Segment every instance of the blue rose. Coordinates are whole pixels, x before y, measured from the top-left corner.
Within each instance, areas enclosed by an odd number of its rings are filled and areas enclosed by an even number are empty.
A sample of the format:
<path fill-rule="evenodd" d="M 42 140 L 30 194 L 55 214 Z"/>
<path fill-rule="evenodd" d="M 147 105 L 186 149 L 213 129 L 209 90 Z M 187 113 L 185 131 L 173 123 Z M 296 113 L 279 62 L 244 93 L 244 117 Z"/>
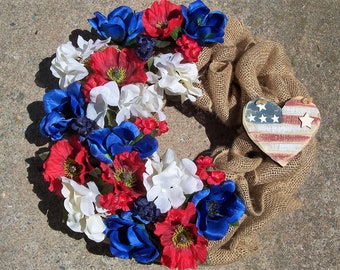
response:
<path fill-rule="evenodd" d="M 208 189 L 202 190 L 194 195 L 192 201 L 196 205 L 197 213 L 197 220 L 196 225 L 200 234 L 205 236 L 208 240 L 220 240 L 225 236 L 229 228 L 229 224 L 232 224 L 238 221 L 245 213 L 245 206 L 241 199 L 236 195 L 235 191 L 236 187 L 233 181 L 227 180 L 221 185 L 213 185 Z"/>
<path fill-rule="evenodd" d="M 124 45 L 129 45 L 144 29 L 141 18 L 142 18 L 142 12 L 135 13 L 130 7 L 124 6 L 120 6 L 112 11 L 107 18 L 99 12 L 94 13 L 95 17 L 91 19 L 88 19 L 89 24 L 97 31 L 97 33 L 105 38 L 111 37 L 114 42 L 121 43 Z"/>
<path fill-rule="evenodd" d="M 85 113 L 83 108 L 85 101 L 83 95 L 81 91 L 81 84 L 77 82 L 68 85 L 67 91 L 59 89 L 54 89 L 46 93 L 43 98 L 44 108 L 47 114 L 42 120 L 40 124 L 40 131 L 42 135 L 49 137 L 54 141 L 61 139 L 67 130 L 71 129 L 71 125 L 73 121 L 79 117 L 84 117 Z"/>
<path fill-rule="evenodd" d="M 193 39 L 197 41 L 200 46 L 204 46 L 207 43 L 212 42 L 216 42 L 223 43 L 224 30 L 227 24 L 228 20 L 226 16 L 223 12 L 218 11 L 210 12 L 210 10 L 201 0 L 197 0 L 189 4 L 188 8 L 182 5 L 182 11 L 184 18 L 185 24 L 183 30 L 184 33 Z"/>
<path fill-rule="evenodd" d="M 114 215 L 107 217 L 105 221 L 104 221 L 107 228 L 105 232 L 110 241 L 110 250 L 113 255 L 120 258 L 125 259 L 129 259 L 133 258 L 137 261 L 141 263 L 150 263 L 154 261 L 159 256 L 159 252 L 155 245 L 151 241 L 144 225 L 135 222 L 132 218 L 131 212 L 123 212 L 119 215 Z"/>
<path fill-rule="evenodd" d="M 130 122 L 122 122 L 121 124 L 111 129 L 107 128 L 97 129 L 88 135 L 87 139 L 89 146 L 91 154 L 98 159 L 103 162 L 108 163 L 112 163 L 112 157 L 119 153 L 126 152 L 132 152 L 133 150 L 137 151 L 142 159 L 152 155 L 156 151 L 158 147 L 158 143 L 156 139 L 149 135 L 142 135 L 136 125 Z"/>

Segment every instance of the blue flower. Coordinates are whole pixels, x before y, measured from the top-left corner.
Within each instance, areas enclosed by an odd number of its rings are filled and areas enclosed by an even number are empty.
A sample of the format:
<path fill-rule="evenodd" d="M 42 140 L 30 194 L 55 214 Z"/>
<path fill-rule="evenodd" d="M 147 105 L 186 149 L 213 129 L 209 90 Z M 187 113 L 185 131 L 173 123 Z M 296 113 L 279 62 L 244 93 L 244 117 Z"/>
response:
<path fill-rule="evenodd" d="M 141 263 L 150 263 L 156 259 L 159 255 L 159 251 L 149 238 L 149 235 L 144 225 L 134 222 L 132 218 L 131 212 L 123 212 L 119 215 L 113 215 L 106 218 L 105 222 L 106 228 L 105 233 L 110 240 L 110 250 L 113 255 L 120 258 L 125 259 L 129 259 L 133 258 L 137 261 Z"/>
<path fill-rule="evenodd" d="M 63 137 L 64 133 L 71 128 L 72 121 L 79 117 L 84 117 L 85 113 L 83 108 L 85 101 L 83 95 L 81 91 L 81 84 L 77 82 L 68 85 L 67 91 L 59 89 L 54 89 L 46 93 L 43 98 L 44 108 L 47 114 L 42 120 L 40 124 L 40 131 L 43 136 L 50 137 L 54 141 L 59 140 Z"/>
<path fill-rule="evenodd" d="M 107 128 L 97 129 L 88 135 L 87 139 L 89 146 L 91 154 L 96 158 L 103 162 L 108 163 L 112 163 L 112 157 L 119 153 L 126 152 L 132 152 L 133 150 L 137 151 L 142 159 L 152 155 L 156 151 L 158 147 L 158 143 L 156 139 L 149 135 L 142 135 L 136 125 L 130 122 L 122 122 L 121 124 L 111 129 Z"/>
<path fill-rule="evenodd" d="M 138 38 L 138 39 L 135 50 L 136 55 L 143 61 L 147 61 L 152 55 L 153 53 L 153 49 L 156 44 L 156 41 L 152 38 L 148 36 L 143 35 Z"/>
<path fill-rule="evenodd" d="M 197 213 L 197 220 L 196 225 L 198 228 L 200 234 L 205 236 L 209 240 L 220 240 L 225 236 L 229 228 L 229 224 L 232 224 L 238 221 L 245 213 L 245 206 L 241 199 L 236 195 L 235 191 L 236 187 L 233 181 L 227 180 L 221 185 L 213 185 L 208 189 L 202 190 L 194 195 L 192 201 L 196 205 Z"/>
<path fill-rule="evenodd" d="M 210 12 L 210 10 L 201 0 L 197 0 L 189 4 L 188 8 L 182 5 L 182 12 L 184 17 L 185 23 L 183 30 L 184 33 L 193 39 L 196 40 L 199 45 L 203 46 L 207 43 L 212 42 L 216 42 L 223 43 L 224 30 L 227 24 L 228 20 L 226 16 L 223 12 L 218 11 Z"/>
<path fill-rule="evenodd" d="M 154 202 L 150 202 L 144 197 L 139 197 L 134 203 L 134 208 L 130 209 L 134 217 L 139 220 L 144 224 L 155 223 L 157 219 L 160 214 L 160 209 L 157 208 Z"/>
<path fill-rule="evenodd" d="M 124 45 L 129 45 L 144 29 L 141 18 L 142 18 L 142 12 L 135 13 L 130 7 L 124 6 L 120 6 L 112 11 L 107 18 L 99 12 L 94 13 L 95 17 L 91 19 L 88 19 L 89 24 L 97 31 L 97 33 L 105 38 L 111 37 L 114 42 L 121 43 Z"/>

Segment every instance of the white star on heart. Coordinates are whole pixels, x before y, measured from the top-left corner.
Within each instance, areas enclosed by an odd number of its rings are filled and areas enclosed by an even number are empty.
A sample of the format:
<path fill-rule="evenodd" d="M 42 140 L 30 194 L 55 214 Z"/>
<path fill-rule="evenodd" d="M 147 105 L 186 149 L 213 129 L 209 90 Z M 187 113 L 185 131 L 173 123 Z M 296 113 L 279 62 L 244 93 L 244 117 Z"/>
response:
<path fill-rule="evenodd" d="M 261 122 L 261 123 L 266 122 L 266 118 L 268 117 L 266 117 L 262 114 L 260 118 Z"/>
<path fill-rule="evenodd" d="M 271 118 L 273 121 L 273 123 L 279 123 L 279 120 L 278 122 L 279 118 L 279 117 L 275 115 Z"/>
<path fill-rule="evenodd" d="M 259 109 L 259 111 L 266 110 L 265 104 L 258 104 L 256 105 Z"/>
<path fill-rule="evenodd" d="M 255 115 L 254 117 L 251 113 L 248 117 L 248 118 L 250 122 L 254 122 L 255 120 Z"/>
<path fill-rule="evenodd" d="M 306 126 L 306 127 L 310 128 L 312 127 L 312 123 L 314 119 L 313 117 L 310 117 L 308 113 L 305 113 L 305 115 L 301 117 L 299 117 L 299 118 L 301 122 L 301 128 Z"/>

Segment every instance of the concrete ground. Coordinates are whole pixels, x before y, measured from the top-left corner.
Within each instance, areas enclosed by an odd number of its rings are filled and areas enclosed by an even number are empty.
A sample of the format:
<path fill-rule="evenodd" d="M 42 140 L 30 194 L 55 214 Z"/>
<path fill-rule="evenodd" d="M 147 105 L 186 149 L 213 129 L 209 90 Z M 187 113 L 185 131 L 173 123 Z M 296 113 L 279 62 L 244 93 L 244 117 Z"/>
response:
<path fill-rule="evenodd" d="M 145 266 L 107 256 L 105 250 L 99 250 L 78 235 L 69 233 L 58 221 L 59 207 L 54 198 L 46 192 L 46 186 L 42 185 L 35 153 L 44 147 L 46 142 L 38 134 L 38 123 L 42 116 L 41 100 L 46 88 L 52 85 L 54 81 L 40 82 L 49 66 L 49 59 L 61 43 L 65 43 L 74 29 L 90 30 L 86 19 L 92 17 L 92 13 L 97 10 L 107 15 L 113 8 L 123 4 L 131 6 L 136 10 L 141 10 L 149 6 L 152 1 L 115 0 L 71 1 L 26 0 L 0 0 L 1 8 L 0 15 L 0 98 L 1 108 L 0 121 L 2 128 L 0 132 L 1 151 L 0 156 L 0 166 L 2 173 L 0 177 L 0 269 L 166 269 L 157 265 Z M 339 163 L 340 148 L 339 143 L 339 49 L 340 23 L 339 1 L 333 0 L 279 0 L 275 1 L 263 0 L 242 1 L 238 0 L 204 0 L 211 9 L 219 9 L 244 21 L 253 33 L 261 38 L 275 40 L 284 45 L 299 78 L 306 86 L 321 112 L 322 126 L 317 135 L 318 143 L 318 153 L 312 173 L 306 180 L 299 193 L 303 205 L 301 209 L 281 217 L 266 227 L 262 233 L 260 252 L 228 266 L 210 267 L 205 269 L 339 269 Z M 171 137 L 171 147 L 192 158 L 201 150 L 210 147 L 207 139 L 198 140 L 195 134 L 204 135 L 204 129 L 196 122 L 170 109 L 169 124 L 173 130 L 182 130 Z"/>

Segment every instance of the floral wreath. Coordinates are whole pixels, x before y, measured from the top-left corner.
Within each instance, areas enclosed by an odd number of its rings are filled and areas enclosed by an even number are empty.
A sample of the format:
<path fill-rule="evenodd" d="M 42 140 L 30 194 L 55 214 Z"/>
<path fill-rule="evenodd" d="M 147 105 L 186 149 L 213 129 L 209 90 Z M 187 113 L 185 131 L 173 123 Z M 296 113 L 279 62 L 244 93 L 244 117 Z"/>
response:
<path fill-rule="evenodd" d="M 109 241 L 111 255 L 124 259 L 134 259 L 140 263 L 160 262 L 167 267 L 180 269 L 193 268 L 208 261 L 208 241 L 220 240 L 227 234 L 230 227 L 238 225 L 246 210 L 245 205 L 237 194 L 235 182 L 226 178 L 225 172 L 217 168 L 212 157 L 200 155 L 193 161 L 186 158 L 179 160 L 173 150 L 168 149 L 162 157 L 157 154 L 158 145 L 157 138 L 168 131 L 166 116 L 162 110 L 167 99 L 182 103 L 187 100 L 194 102 L 203 92 L 197 85 L 200 79 L 196 63 L 203 47 L 222 42 L 228 20 L 225 14 L 219 11 L 212 12 L 202 1 L 197 0 L 186 6 L 173 4 L 167 0 L 160 0 L 141 12 L 136 12 L 126 6 L 120 6 L 105 16 L 99 12 L 94 13 L 95 17 L 88 20 L 90 25 L 102 37 L 94 41 L 78 36 L 76 47 L 70 41 L 59 46 L 50 68 L 54 76 L 59 79 L 59 89 L 50 90 L 42 97 L 46 114 L 40 124 L 40 132 L 53 142 L 43 162 L 43 177 L 49 184 L 49 190 L 64 199 L 64 207 L 67 213 L 67 225 L 72 231 L 83 233 L 91 240 L 98 242 Z"/>

